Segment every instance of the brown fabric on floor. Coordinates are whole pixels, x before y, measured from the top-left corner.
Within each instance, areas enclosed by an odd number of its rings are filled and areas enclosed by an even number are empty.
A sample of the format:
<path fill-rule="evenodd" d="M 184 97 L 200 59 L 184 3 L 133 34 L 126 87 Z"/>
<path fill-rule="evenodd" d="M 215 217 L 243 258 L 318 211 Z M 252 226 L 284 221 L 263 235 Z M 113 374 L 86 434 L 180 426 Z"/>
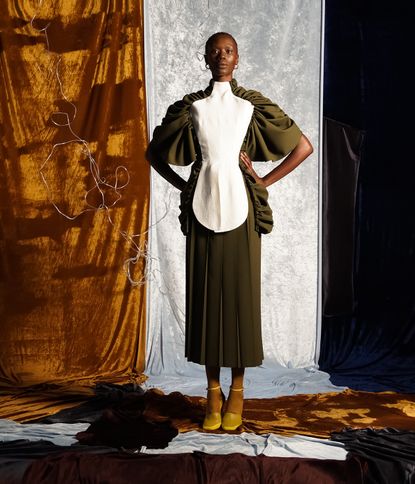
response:
<path fill-rule="evenodd" d="M 61 388 L 57 391 L 52 390 L 40 389 L 29 391 L 23 391 L 12 394 L 0 396 L 0 418 L 7 418 L 22 423 L 26 421 L 47 416 L 57 412 L 65 408 L 69 408 L 81 404 L 94 394 L 90 387 L 80 387 L 69 389 Z"/>
<path fill-rule="evenodd" d="M 391 427 L 415 431 L 415 396 L 398 394 L 389 392 L 380 393 L 358 392 L 347 390 L 345 392 L 310 395 L 299 395 L 269 399 L 250 399 L 245 401 L 244 423 L 235 433 L 245 431 L 259 434 L 274 433 L 289 435 L 299 434 L 325 438 L 330 438 L 331 432 L 339 431 L 345 427 L 358 428 L 376 428 Z M 201 397 L 189 397 L 176 392 L 165 395 L 159 390 L 151 390 L 142 395 L 128 395 L 119 403 L 111 407 L 113 412 L 118 412 L 123 415 L 122 426 L 113 426 L 114 420 L 111 414 L 103 416 L 86 430 L 87 439 L 82 439 L 82 443 L 104 443 L 99 437 L 108 426 L 121 435 L 128 429 L 128 415 L 130 415 L 130 423 L 134 423 L 136 414 L 142 414 L 149 422 L 169 422 L 181 432 L 194 430 L 203 431 L 201 427 L 205 410 L 205 399 Z M 110 441 L 104 441 L 108 445 L 117 445 L 119 438 L 114 435 Z M 214 433 L 225 433 L 221 429 Z"/>
<path fill-rule="evenodd" d="M 243 424 L 237 432 L 247 431 L 262 434 L 271 432 L 287 435 L 299 434 L 325 438 L 329 438 L 332 431 L 340 431 L 343 427 L 360 428 L 370 427 L 375 428 L 393 427 L 398 429 L 415 430 L 415 395 L 390 392 L 361 392 L 350 390 L 339 392 L 331 392 L 319 394 L 304 394 L 274 398 L 254 399 L 245 399 Z M 184 396 L 177 392 L 166 395 L 159 392 L 147 392 L 148 404 L 145 413 L 147 417 L 154 420 L 167 418 L 172 420 L 173 425 L 181 432 L 196 430 L 202 431 L 201 424 L 204 414 L 205 398 Z M 217 433 L 224 432 L 218 429 Z"/>
<path fill-rule="evenodd" d="M 244 414 L 244 430 L 261 434 L 271 432 L 286 434 L 300 434 L 326 438 L 330 437 L 330 432 L 340 430 L 345 427 L 360 428 L 371 427 L 376 428 L 391 427 L 415 431 L 415 395 L 390 392 L 362 392 L 350 390 L 317 394 L 286 396 L 273 399 L 258 399 L 248 400 Z"/>
<path fill-rule="evenodd" d="M 261 399 L 249 399 L 245 400 L 243 425 L 238 432 L 244 431 L 262 434 L 271 432 L 289 435 L 298 434 L 329 438 L 332 431 L 338 431 L 345 427 L 358 428 L 372 427 L 376 428 L 391 427 L 415 431 L 415 395 L 386 392 L 376 393 L 347 390 L 339 393 L 333 392 L 318 394 L 307 394 Z M 152 397 L 146 412 L 147 417 L 155 419 L 162 417 L 172 419 L 172 423 L 181 432 L 193 430 L 201 430 L 200 424 L 204 414 L 205 399 L 201 397 L 185 397 L 178 393 L 172 393 L 168 395 Z"/>
<path fill-rule="evenodd" d="M 379 428 L 390 427 L 406 430 L 415 430 L 415 395 L 386 392 L 376 393 L 348 390 L 338 393 L 308 394 L 262 399 L 249 399 L 245 401 L 244 424 L 237 432 L 245 431 L 261 434 L 272 432 L 287 435 L 298 434 L 329 438 L 331 432 L 339 431 L 345 427 L 358 428 Z M 175 392 L 165 395 L 162 391 L 155 389 L 147 391 L 144 395 L 129 393 L 122 395 L 119 402 L 107 406 L 134 416 L 134 412 L 142 411 L 147 420 L 155 422 L 164 422 L 168 420 L 181 432 L 195 430 L 202 431 L 201 425 L 205 410 L 205 397 L 191 397 Z M 5 417 L 24 422 L 52 414 L 60 408 L 69 408 L 89 399 L 88 392 L 60 394 L 58 390 L 55 394 L 51 393 L 24 394 L 17 397 L 9 396 L 11 409 L 7 412 L 7 401 L 0 409 L 0 417 Z M 105 426 L 105 418 L 99 424 Z M 128 421 L 124 419 L 124 424 L 128 426 Z M 48 404 L 48 397 L 52 403 Z M 224 432 L 218 429 L 217 433 Z M 92 396 L 92 390 L 88 390 Z"/>
<path fill-rule="evenodd" d="M 7 418 L 22 423 L 46 417 L 55 414 L 61 410 L 75 407 L 88 401 L 91 397 L 95 396 L 94 385 L 99 382 L 99 378 L 93 379 L 86 379 L 84 384 L 79 383 L 75 384 L 70 383 L 58 385 L 50 384 L 41 384 L 25 389 L 20 390 L 18 389 L 13 392 L 7 391 L 0 391 L 0 418 Z M 147 379 L 144 375 L 132 375 L 128 377 L 114 377 L 109 381 L 120 384 L 133 383 L 138 385 Z M 104 381 L 108 383 L 108 378 Z"/>
<path fill-rule="evenodd" d="M 104 377 L 107 381 L 143 371 L 145 339 L 145 287 L 132 287 L 123 269 L 124 261 L 135 254 L 118 231 L 139 235 L 133 241 L 144 250 L 147 240 L 149 197 L 149 166 L 144 154 L 147 143 L 146 109 L 144 81 L 143 19 L 142 1 L 119 2 L 102 0 L 88 2 L 5 0 L 0 7 L 0 181 L 0 387 L 26 387 L 43 382 L 64 383 Z M 81 142 L 57 145 L 75 138 L 65 123 L 71 119 L 73 132 L 85 140 L 100 170 L 101 187 L 108 207 L 118 199 L 117 192 L 106 184 L 116 184 L 115 172 L 118 166 L 127 167 L 131 182 L 119 192 L 122 197 L 109 211 L 113 224 L 109 223 L 106 211 L 89 211 L 72 220 L 63 217 L 53 206 L 52 201 L 66 214 L 73 216 L 92 205 L 99 208 L 102 199 L 96 187 L 84 199 L 85 193 L 94 187 L 89 158 Z M 144 275 L 145 265 L 142 259 L 130 269 L 137 280 Z M 118 188 L 127 182 L 126 172 L 118 171 Z M 39 171 L 44 163 L 43 172 L 50 188 L 50 195 L 42 182 Z M 64 97 L 55 73 L 58 67 Z M 49 54 L 43 28 L 47 27 Z M 56 143 L 52 156 L 46 161 Z"/>
<path fill-rule="evenodd" d="M 26 471 L 21 484 L 41 484 L 86 482 L 90 483 L 127 484 L 138 482 L 149 484 L 173 483 L 188 484 L 218 484 L 222 483 L 245 484 L 263 483 L 272 484 L 322 484 L 363 483 L 364 476 L 361 463 L 356 457 L 345 461 L 323 460 L 290 457 L 286 458 L 261 456 L 253 457 L 240 454 L 218 455 L 209 455 L 200 453 L 155 455 L 87 454 L 68 452 L 60 455 L 53 455 L 34 462 Z"/>

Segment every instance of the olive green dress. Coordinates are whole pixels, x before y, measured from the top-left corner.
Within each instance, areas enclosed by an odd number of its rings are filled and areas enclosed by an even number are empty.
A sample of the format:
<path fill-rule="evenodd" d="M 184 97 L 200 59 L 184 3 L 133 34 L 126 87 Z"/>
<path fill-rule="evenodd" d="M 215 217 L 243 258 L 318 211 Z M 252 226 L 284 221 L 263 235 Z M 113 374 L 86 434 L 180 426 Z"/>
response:
<path fill-rule="evenodd" d="M 191 173 L 185 188 L 181 193 L 180 216 L 181 229 L 186 237 L 186 330 L 185 355 L 189 361 L 211 366 L 232 367 L 247 367 L 261 365 L 263 358 L 261 327 L 261 296 L 260 292 L 261 266 L 261 234 L 269 233 L 273 226 L 272 211 L 268 204 L 268 193 L 265 187 L 257 183 L 240 162 L 240 167 L 243 172 L 248 200 L 248 216 L 245 222 L 235 229 L 218 233 L 206 228 L 197 221 L 192 209 L 192 200 L 198 177 L 203 162 L 190 114 L 190 109 L 194 101 L 207 97 L 212 93 L 212 80 L 206 89 L 186 96 L 169 107 L 161 125 L 156 127 L 149 147 L 152 159 L 182 166 L 193 163 Z M 241 150 L 245 150 L 253 161 L 279 160 L 290 152 L 298 143 L 302 133 L 297 125 L 275 104 L 258 92 L 244 89 L 234 79 L 230 82 L 233 94 L 251 102 L 254 106 L 253 113 Z"/>

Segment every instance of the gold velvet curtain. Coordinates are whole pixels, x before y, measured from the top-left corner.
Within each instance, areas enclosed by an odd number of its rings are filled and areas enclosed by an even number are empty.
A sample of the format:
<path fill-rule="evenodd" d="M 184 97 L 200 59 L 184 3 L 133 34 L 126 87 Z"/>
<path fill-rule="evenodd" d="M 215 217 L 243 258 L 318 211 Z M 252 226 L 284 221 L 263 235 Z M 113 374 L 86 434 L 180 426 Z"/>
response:
<path fill-rule="evenodd" d="M 123 269 L 124 261 L 135 254 L 119 231 L 140 235 L 133 240 L 143 249 L 147 238 L 149 193 L 149 168 L 144 156 L 147 140 L 145 106 L 143 51 L 143 14 L 141 1 L 113 0 L 79 1 L 56 0 L 52 2 L 7 0 L 0 10 L 0 149 L 1 271 L 0 296 L 0 386 L 5 387 L 26 387 L 40 383 L 85 385 L 98 381 L 137 381 L 143 368 L 145 335 L 145 286 L 131 286 Z M 87 202 L 98 207 L 102 200 L 97 188 L 83 195 L 94 186 L 87 147 L 99 167 L 105 202 L 110 206 L 119 196 L 109 185 L 116 185 L 115 170 L 120 164 L 128 169 L 130 183 L 120 191 L 122 197 L 113 208 L 89 211 L 72 220 L 65 218 L 53 206 L 52 201 L 66 214 L 73 215 L 87 208 Z M 145 265 L 142 259 L 133 266 L 132 275 L 137 281 L 143 274 Z M 127 182 L 126 170 L 119 170 L 118 186 Z M 73 133 L 65 124 L 66 116 L 55 111 L 67 112 Z M 42 166 L 50 194 L 41 179 L 39 171 Z M 75 138 L 74 133 L 88 143 L 66 142 Z"/>

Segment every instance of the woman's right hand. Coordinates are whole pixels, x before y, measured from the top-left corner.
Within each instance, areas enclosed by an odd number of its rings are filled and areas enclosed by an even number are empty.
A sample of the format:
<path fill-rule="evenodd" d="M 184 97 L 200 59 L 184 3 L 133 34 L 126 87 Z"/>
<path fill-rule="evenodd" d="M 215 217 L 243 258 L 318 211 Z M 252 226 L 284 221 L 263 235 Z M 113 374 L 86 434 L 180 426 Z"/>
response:
<path fill-rule="evenodd" d="M 252 162 L 250 158 L 245 151 L 241 151 L 240 154 L 240 158 L 242 162 L 243 162 L 247 169 L 247 172 L 254 178 L 256 182 L 265 186 L 265 184 L 263 180 L 255 171 L 253 167 Z"/>

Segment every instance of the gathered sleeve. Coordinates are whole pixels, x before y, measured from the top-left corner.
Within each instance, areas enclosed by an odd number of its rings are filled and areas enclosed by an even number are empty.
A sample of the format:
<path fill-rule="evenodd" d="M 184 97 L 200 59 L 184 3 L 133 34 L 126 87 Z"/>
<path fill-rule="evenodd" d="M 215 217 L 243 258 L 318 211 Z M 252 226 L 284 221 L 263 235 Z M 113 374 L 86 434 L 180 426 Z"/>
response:
<path fill-rule="evenodd" d="M 183 99 L 169 106 L 161 124 L 154 129 L 153 136 L 148 148 L 150 156 L 154 156 L 157 160 L 174 165 L 185 166 L 190 164 L 196 160 L 200 154 L 200 149 L 197 138 L 194 131 L 190 113 L 190 109 L 194 101 L 201 98 L 203 91 L 186 95 Z"/>
<path fill-rule="evenodd" d="M 301 137 L 302 133 L 296 123 L 277 105 L 257 91 L 251 90 L 245 90 L 238 95 L 254 104 L 254 109 L 252 117 L 244 142 L 243 149 L 253 161 L 266 161 L 271 160 L 276 161 L 282 158 L 291 152 L 297 145 Z"/>

